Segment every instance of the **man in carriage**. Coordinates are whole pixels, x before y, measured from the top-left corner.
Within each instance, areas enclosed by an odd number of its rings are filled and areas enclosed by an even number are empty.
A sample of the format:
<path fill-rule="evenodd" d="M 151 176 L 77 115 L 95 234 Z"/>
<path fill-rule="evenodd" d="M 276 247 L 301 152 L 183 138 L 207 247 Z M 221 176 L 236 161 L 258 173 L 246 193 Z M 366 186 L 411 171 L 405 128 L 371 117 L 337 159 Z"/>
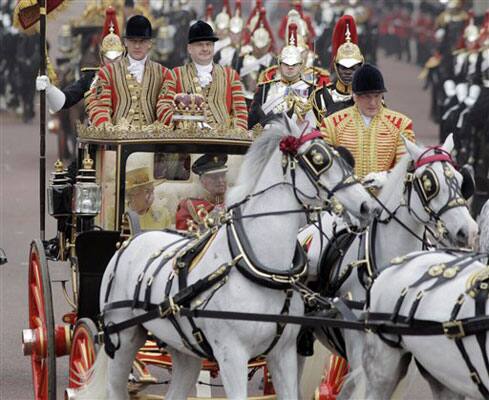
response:
<path fill-rule="evenodd" d="M 395 166 L 405 152 L 405 146 L 401 134 L 410 140 L 414 140 L 414 133 L 411 119 L 400 113 L 389 109 L 383 105 L 383 95 L 386 91 L 382 74 L 376 67 L 369 64 L 364 64 L 354 74 L 352 85 L 353 98 L 355 105 L 339 111 L 324 119 L 321 126 L 321 130 L 326 141 L 335 146 L 344 146 L 351 152 L 355 160 L 355 173 L 371 186 L 379 188 L 383 186 L 389 170 Z"/>
<path fill-rule="evenodd" d="M 97 69 L 93 68 L 81 68 L 81 78 L 60 90 L 60 89 L 51 83 L 48 75 L 42 75 L 36 78 L 36 87 L 38 91 L 42 90 L 46 90 L 46 98 L 49 110 L 54 113 L 62 109 L 67 109 L 73 106 L 83 99 L 94 83 Z M 119 31 L 118 24 L 114 8 L 110 7 L 106 10 L 106 17 L 102 34 L 103 39 L 100 45 L 100 51 L 99 51 L 101 66 L 104 66 L 121 59 L 124 53 L 125 49 L 119 36 Z"/>
<path fill-rule="evenodd" d="M 169 126 L 172 124 L 172 120 L 175 109 L 174 102 L 175 95 L 182 93 L 198 94 L 204 97 L 206 109 L 206 123 L 212 128 L 217 127 L 247 130 L 248 114 L 241 84 L 238 73 L 230 67 L 223 67 L 213 62 L 214 50 L 214 44 L 218 39 L 210 25 L 200 20 L 190 27 L 187 47 L 192 62 L 173 69 L 168 80 L 162 89 L 157 104 L 157 116 L 160 121 Z"/>
<path fill-rule="evenodd" d="M 192 172 L 198 175 L 201 184 L 207 194 L 205 198 L 200 199 L 194 198 L 185 199 L 181 200 L 177 207 L 176 218 L 176 228 L 182 230 L 187 230 L 198 231 L 206 229 L 207 218 L 210 213 L 214 214 L 223 211 L 224 197 L 227 187 L 226 172 L 227 174 L 227 155 L 223 154 L 205 154 L 196 160 L 192 166 Z"/>
<path fill-rule="evenodd" d="M 96 85 L 92 87 L 86 106 L 89 117 L 91 123 L 98 127 L 103 126 L 110 126 L 125 123 L 138 126 L 149 125 L 156 120 L 155 110 L 158 96 L 165 81 L 169 76 L 169 70 L 157 63 L 150 60 L 149 55 L 152 45 L 152 26 L 148 19 L 141 15 L 134 15 L 127 21 L 124 41 L 127 48 L 127 56 L 117 62 L 99 69 Z"/>

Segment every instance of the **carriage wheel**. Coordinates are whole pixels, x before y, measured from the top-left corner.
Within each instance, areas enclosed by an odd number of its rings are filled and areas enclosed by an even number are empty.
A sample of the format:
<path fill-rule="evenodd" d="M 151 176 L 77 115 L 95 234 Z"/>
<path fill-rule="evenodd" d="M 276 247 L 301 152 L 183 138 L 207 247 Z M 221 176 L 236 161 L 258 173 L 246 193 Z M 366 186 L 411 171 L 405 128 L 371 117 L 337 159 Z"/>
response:
<path fill-rule="evenodd" d="M 48 266 L 43 245 L 41 241 L 37 239 L 31 243 L 29 262 L 29 275 L 28 279 L 29 289 L 29 329 L 23 332 L 24 354 L 31 354 L 31 361 L 33 377 L 34 400 L 56 400 L 56 354 L 54 320 L 51 285 Z"/>
<path fill-rule="evenodd" d="M 329 366 L 322 381 L 321 382 L 319 387 L 316 392 L 315 399 L 322 400 L 335 400 L 339 394 L 349 369 L 346 359 L 336 355 L 331 355 Z"/>
<path fill-rule="evenodd" d="M 87 373 L 95 361 L 96 356 L 99 350 L 100 345 L 96 343 L 96 339 L 98 332 L 96 325 L 90 318 L 82 318 L 76 323 L 73 335 L 69 363 L 69 388 L 79 388 L 84 386 L 88 377 Z"/>

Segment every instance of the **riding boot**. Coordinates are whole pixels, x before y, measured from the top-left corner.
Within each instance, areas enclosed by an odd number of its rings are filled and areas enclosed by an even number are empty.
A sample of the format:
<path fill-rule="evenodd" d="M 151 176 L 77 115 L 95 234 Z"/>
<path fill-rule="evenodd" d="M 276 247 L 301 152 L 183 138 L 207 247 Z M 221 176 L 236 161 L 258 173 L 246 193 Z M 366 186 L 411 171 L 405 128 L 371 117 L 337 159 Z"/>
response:
<path fill-rule="evenodd" d="M 314 344 L 315 338 L 312 329 L 308 327 L 302 327 L 299 333 L 297 340 L 297 351 L 299 355 L 306 357 L 312 356 L 314 353 Z"/>

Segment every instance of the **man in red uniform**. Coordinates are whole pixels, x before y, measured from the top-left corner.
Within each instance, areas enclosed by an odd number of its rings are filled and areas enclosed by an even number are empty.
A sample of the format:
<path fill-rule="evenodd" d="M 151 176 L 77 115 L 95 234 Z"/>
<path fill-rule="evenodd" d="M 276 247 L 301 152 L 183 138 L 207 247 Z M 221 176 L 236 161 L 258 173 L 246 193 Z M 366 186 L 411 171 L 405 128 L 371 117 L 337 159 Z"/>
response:
<path fill-rule="evenodd" d="M 152 28 L 148 19 L 141 15 L 135 15 L 127 21 L 124 41 L 127 48 L 127 56 L 119 61 L 101 68 L 98 74 L 97 82 L 93 86 L 89 97 L 90 101 L 86 100 L 86 106 L 90 121 L 96 126 L 104 126 L 116 125 L 124 121 L 132 125 L 149 125 L 156 120 L 155 112 L 157 99 L 164 82 L 170 74 L 166 68 L 159 64 L 150 60 L 148 56 L 152 46 Z"/>
<path fill-rule="evenodd" d="M 166 125 L 171 125 L 174 111 L 174 96 L 179 93 L 198 94 L 204 97 L 206 105 L 206 122 L 209 126 L 233 129 L 247 129 L 248 115 L 242 87 L 238 73 L 230 67 L 226 67 L 213 63 L 214 49 L 214 44 L 218 39 L 210 25 L 200 20 L 190 27 L 187 48 L 192 62 L 172 69 L 172 78 L 167 81 L 161 91 L 157 105 L 157 118 Z"/>
<path fill-rule="evenodd" d="M 181 201 L 177 206 L 176 219 L 176 229 L 183 230 L 201 231 L 206 229 L 206 217 L 210 214 L 217 213 L 223 210 L 224 197 L 227 187 L 226 175 L 227 171 L 227 155 L 223 154 L 205 154 L 196 160 L 192 166 L 192 172 L 198 175 L 200 182 L 207 193 L 206 197 L 202 199 L 189 198 Z"/>

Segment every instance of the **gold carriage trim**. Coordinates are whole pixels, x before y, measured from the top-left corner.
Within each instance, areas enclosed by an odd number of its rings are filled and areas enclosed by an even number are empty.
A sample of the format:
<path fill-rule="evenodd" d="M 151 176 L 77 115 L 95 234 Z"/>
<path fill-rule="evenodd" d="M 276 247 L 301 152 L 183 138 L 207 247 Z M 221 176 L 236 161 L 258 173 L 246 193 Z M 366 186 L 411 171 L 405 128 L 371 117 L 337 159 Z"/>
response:
<path fill-rule="evenodd" d="M 151 140 L 172 140 L 176 141 L 180 140 L 185 141 L 198 139 L 208 139 L 214 141 L 229 141 L 238 143 L 249 144 L 260 134 L 258 132 L 235 128 L 228 128 L 221 126 L 213 128 L 183 129 L 173 129 L 159 122 L 155 122 L 149 125 L 138 126 L 130 125 L 124 118 L 117 125 L 96 127 L 94 126 L 85 126 L 81 123 L 77 123 L 77 130 L 79 138 L 83 141 L 86 140 L 119 142 Z"/>

